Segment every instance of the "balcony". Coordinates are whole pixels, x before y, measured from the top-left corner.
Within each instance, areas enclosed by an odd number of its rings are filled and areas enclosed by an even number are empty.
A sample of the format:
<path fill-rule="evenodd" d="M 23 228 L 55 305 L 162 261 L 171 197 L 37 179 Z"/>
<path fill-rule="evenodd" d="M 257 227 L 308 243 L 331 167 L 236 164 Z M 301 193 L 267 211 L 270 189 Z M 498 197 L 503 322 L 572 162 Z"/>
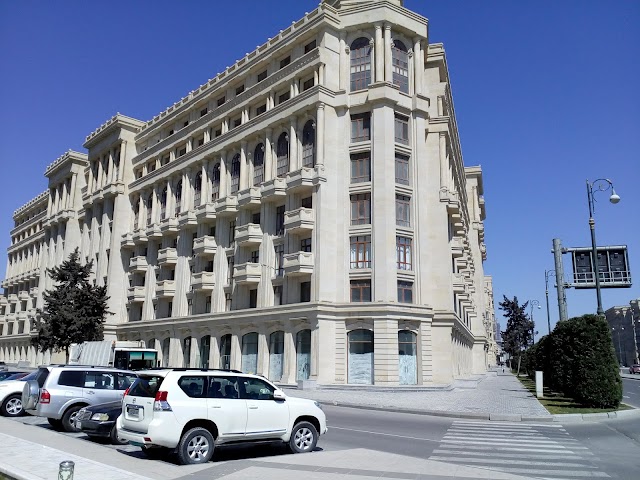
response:
<path fill-rule="evenodd" d="M 217 216 L 235 216 L 237 213 L 237 197 L 234 195 L 230 195 L 219 199 L 214 202 L 215 211 Z"/>
<path fill-rule="evenodd" d="M 456 293 L 464 293 L 465 291 L 465 285 L 466 283 L 464 275 L 461 273 L 452 273 L 452 283 L 453 291 Z"/>
<path fill-rule="evenodd" d="M 153 239 L 158 239 L 162 238 L 162 232 L 158 223 L 154 223 L 152 224 L 147 226 L 146 233 L 147 237 Z"/>
<path fill-rule="evenodd" d="M 259 206 L 261 202 L 261 191 L 260 187 L 252 187 L 238 192 L 237 196 L 238 208 L 244 208 L 254 206 Z"/>
<path fill-rule="evenodd" d="M 215 220 L 216 216 L 215 205 L 212 203 L 207 203 L 196 207 L 195 211 L 196 213 L 196 217 L 198 221 L 207 220 Z"/>
<path fill-rule="evenodd" d="M 138 245 L 146 243 L 148 241 L 148 237 L 146 231 L 141 229 L 135 229 L 132 235 L 132 240 L 134 244 Z"/>
<path fill-rule="evenodd" d="M 18 301 L 18 297 L 17 294 L 9 294 L 8 297 L 8 301 L 11 303 L 17 302 Z"/>
<path fill-rule="evenodd" d="M 203 291 L 212 291 L 215 285 L 215 281 L 214 272 L 200 272 L 192 275 L 191 284 L 192 290 Z"/>
<path fill-rule="evenodd" d="M 453 214 L 460 213 L 460 201 L 458 197 L 457 193 L 454 192 L 447 189 L 440 189 L 440 202 L 446 203 L 446 207 L 449 214 Z"/>
<path fill-rule="evenodd" d="M 245 247 L 260 245 L 263 237 L 263 233 L 259 224 L 250 223 L 236 228 L 235 239 L 236 243 L 240 246 Z"/>
<path fill-rule="evenodd" d="M 175 280 L 162 280 L 157 282 L 156 289 L 156 295 L 158 298 L 169 297 L 173 297 L 175 294 Z"/>
<path fill-rule="evenodd" d="M 17 320 L 20 321 L 24 321 L 28 319 L 28 315 L 27 311 L 21 311 L 17 313 Z"/>
<path fill-rule="evenodd" d="M 297 234 L 302 233 L 307 233 L 313 231 L 315 222 L 313 209 L 301 207 L 301 208 L 294 210 L 285 212 L 285 217 L 284 222 L 285 230 L 289 233 L 293 233 Z"/>
<path fill-rule="evenodd" d="M 178 222 L 177 218 L 171 217 L 172 218 L 167 218 L 161 221 L 160 225 L 160 229 L 162 234 L 169 233 L 177 233 L 179 230 Z"/>
<path fill-rule="evenodd" d="M 18 298 L 20 301 L 24 301 L 29 300 L 29 292 L 26 290 L 20 290 L 18 294 Z"/>
<path fill-rule="evenodd" d="M 172 247 L 168 247 L 158 251 L 158 256 L 157 261 L 159 265 L 176 265 L 178 257 L 177 253 L 177 249 Z"/>
<path fill-rule="evenodd" d="M 182 212 L 178 215 L 178 223 L 180 228 L 184 228 L 188 226 L 197 226 L 197 219 L 196 215 L 195 210 L 191 209 L 186 211 Z"/>
<path fill-rule="evenodd" d="M 134 303 L 139 302 L 143 302 L 145 299 L 145 286 L 133 286 L 129 287 L 127 297 L 128 297 L 128 301 Z"/>
<path fill-rule="evenodd" d="M 287 182 L 287 188 L 290 194 L 291 193 L 302 191 L 306 189 L 310 190 L 321 181 L 326 180 L 318 174 L 315 168 L 303 167 L 303 168 L 287 174 L 286 178 Z"/>
<path fill-rule="evenodd" d="M 308 275 L 312 274 L 314 269 L 314 257 L 312 252 L 296 252 L 294 253 L 284 255 L 283 266 L 284 266 L 285 274 L 294 277 Z"/>
<path fill-rule="evenodd" d="M 0 305 L 7 305 L 8 303 L 7 297 L 1 296 L 0 297 Z"/>
<path fill-rule="evenodd" d="M 450 242 L 452 255 L 453 258 L 458 258 L 463 256 L 464 252 L 464 244 L 463 237 L 457 236 L 452 238 Z"/>
<path fill-rule="evenodd" d="M 130 259 L 129 263 L 129 267 L 130 271 L 135 272 L 146 272 L 148 265 L 147 261 L 146 256 L 135 256 Z"/>
<path fill-rule="evenodd" d="M 31 287 L 29 291 L 29 295 L 33 297 L 36 297 L 38 294 L 38 287 Z"/>
<path fill-rule="evenodd" d="M 124 193 L 124 183 L 119 181 L 114 181 L 114 182 L 104 186 L 102 190 L 103 194 L 105 198 L 112 197 Z"/>
<path fill-rule="evenodd" d="M 259 283 L 261 276 L 261 265 L 258 263 L 245 263 L 234 266 L 234 280 L 239 284 L 255 284 Z"/>
<path fill-rule="evenodd" d="M 134 247 L 135 246 L 135 242 L 133 240 L 133 234 L 130 232 L 122 235 L 121 240 L 121 248 L 124 249 L 130 249 Z"/>
<path fill-rule="evenodd" d="M 262 185 L 261 190 L 262 198 L 266 201 L 278 201 L 286 196 L 286 179 L 278 177 L 266 182 Z"/>
<path fill-rule="evenodd" d="M 204 256 L 208 255 L 209 256 L 215 255 L 217 249 L 217 245 L 215 237 L 211 236 L 204 236 L 195 239 L 193 245 L 193 250 L 195 255 L 199 255 Z"/>

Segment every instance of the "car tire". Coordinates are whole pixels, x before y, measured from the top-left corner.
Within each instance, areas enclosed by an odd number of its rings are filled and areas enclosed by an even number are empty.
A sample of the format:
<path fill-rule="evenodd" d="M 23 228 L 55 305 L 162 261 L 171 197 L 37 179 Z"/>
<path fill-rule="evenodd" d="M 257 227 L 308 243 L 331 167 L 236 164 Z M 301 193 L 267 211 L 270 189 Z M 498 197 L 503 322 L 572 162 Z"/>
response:
<path fill-rule="evenodd" d="M 8 417 L 17 417 L 23 415 L 24 411 L 22 401 L 22 394 L 14 394 L 7 397 L 2 404 L 0 408 L 0 412 L 3 416 Z"/>
<path fill-rule="evenodd" d="M 296 424 L 293 429 L 291 435 L 288 445 L 289 448 L 292 453 L 306 453 L 314 450 L 316 446 L 319 436 L 316 427 L 309 422 L 304 421 Z"/>
<path fill-rule="evenodd" d="M 62 421 L 60 419 L 48 418 L 47 417 L 48 422 L 52 427 L 53 429 L 58 431 L 62 431 L 63 429 Z"/>
<path fill-rule="evenodd" d="M 112 444 L 117 445 L 123 445 L 128 444 L 128 440 L 120 440 L 117 435 L 117 429 L 115 423 L 111 430 L 110 435 L 110 439 Z"/>
<path fill-rule="evenodd" d="M 70 432 L 72 433 L 81 431 L 75 425 L 75 418 L 79 410 L 86 405 L 77 405 L 70 407 L 66 410 L 61 419 L 62 427 L 66 432 Z"/>
<path fill-rule="evenodd" d="M 158 447 L 142 446 L 141 449 L 142 453 L 148 458 L 152 460 L 157 460 L 165 458 L 167 456 L 169 449 L 165 447 Z"/>
<path fill-rule="evenodd" d="M 215 446 L 213 436 L 206 428 L 196 427 L 184 433 L 177 447 L 177 453 L 180 464 L 184 465 L 193 464 L 201 464 L 206 463 L 212 458 Z"/>

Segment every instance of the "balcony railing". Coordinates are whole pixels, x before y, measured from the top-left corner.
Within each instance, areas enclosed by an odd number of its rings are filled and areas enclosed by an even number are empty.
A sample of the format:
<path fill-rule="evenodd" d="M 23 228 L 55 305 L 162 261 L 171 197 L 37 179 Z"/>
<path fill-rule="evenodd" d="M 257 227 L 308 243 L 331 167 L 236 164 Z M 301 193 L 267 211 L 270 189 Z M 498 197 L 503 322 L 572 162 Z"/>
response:
<path fill-rule="evenodd" d="M 195 239 L 193 245 L 193 251 L 195 255 L 200 255 L 204 256 L 209 255 L 214 255 L 217 249 L 217 245 L 216 240 L 214 236 L 204 236 Z"/>
<path fill-rule="evenodd" d="M 175 294 L 175 280 L 162 280 L 157 282 L 156 287 L 156 297 L 173 297 Z"/>
<path fill-rule="evenodd" d="M 178 256 L 177 253 L 177 249 L 172 247 L 168 247 L 158 251 L 158 264 L 167 265 L 173 265 L 177 263 Z"/>
<path fill-rule="evenodd" d="M 242 263 L 244 264 L 235 265 L 234 270 L 234 279 L 237 283 L 242 284 L 256 284 L 260 281 L 261 275 L 261 265 L 258 263 Z"/>
<path fill-rule="evenodd" d="M 288 233 L 301 233 L 313 231 L 315 222 L 313 209 L 301 207 L 295 210 L 285 212 L 284 226 Z"/>
<path fill-rule="evenodd" d="M 262 241 L 263 235 L 260 224 L 255 224 L 251 223 L 236 228 L 235 240 L 239 246 L 243 246 L 244 247 L 260 245 Z"/>
<path fill-rule="evenodd" d="M 312 274 L 314 269 L 314 257 L 312 252 L 294 252 L 296 253 L 284 254 L 284 270 L 286 275 L 291 276 L 303 276 Z"/>
<path fill-rule="evenodd" d="M 193 290 L 204 291 L 211 291 L 215 286 L 215 279 L 214 272 L 200 272 L 192 274 L 191 285 Z"/>

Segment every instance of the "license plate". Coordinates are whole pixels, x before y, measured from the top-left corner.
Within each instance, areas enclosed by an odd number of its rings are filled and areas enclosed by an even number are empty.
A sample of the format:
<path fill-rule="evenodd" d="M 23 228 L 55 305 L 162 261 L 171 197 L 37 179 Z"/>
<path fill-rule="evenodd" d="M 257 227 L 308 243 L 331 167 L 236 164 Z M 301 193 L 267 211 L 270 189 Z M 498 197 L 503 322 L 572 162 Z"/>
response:
<path fill-rule="evenodd" d="M 133 416 L 139 416 L 139 411 L 140 407 L 131 405 L 127 405 L 126 410 L 127 414 Z"/>
<path fill-rule="evenodd" d="M 75 424 L 75 428 L 77 429 L 81 429 L 81 423 L 80 421 L 76 421 Z"/>

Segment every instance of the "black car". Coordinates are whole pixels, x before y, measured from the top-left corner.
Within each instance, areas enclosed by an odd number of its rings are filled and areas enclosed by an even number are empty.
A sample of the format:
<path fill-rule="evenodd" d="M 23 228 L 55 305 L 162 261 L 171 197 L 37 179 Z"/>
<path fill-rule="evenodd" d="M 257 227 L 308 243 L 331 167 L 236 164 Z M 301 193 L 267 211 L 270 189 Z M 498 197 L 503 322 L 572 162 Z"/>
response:
<path fill-rule="evenodd" d="M 99 404 L 85 407 L 79 410 L 75 419 L 76 427 L 91 438 L 101 437 L 110 439 L 113 444 L 126 444 L 126 441 L 121 441 L 117 438 L 116 421 L 122 411 L 122 401 L 117 401 Z"/>
<path fill-rule="evenodd" d="M 29 372 L 7 371 L 0 371 L 0 381 L 10 380 L 14 380 L 19 379 L 27 375 Z"/>

